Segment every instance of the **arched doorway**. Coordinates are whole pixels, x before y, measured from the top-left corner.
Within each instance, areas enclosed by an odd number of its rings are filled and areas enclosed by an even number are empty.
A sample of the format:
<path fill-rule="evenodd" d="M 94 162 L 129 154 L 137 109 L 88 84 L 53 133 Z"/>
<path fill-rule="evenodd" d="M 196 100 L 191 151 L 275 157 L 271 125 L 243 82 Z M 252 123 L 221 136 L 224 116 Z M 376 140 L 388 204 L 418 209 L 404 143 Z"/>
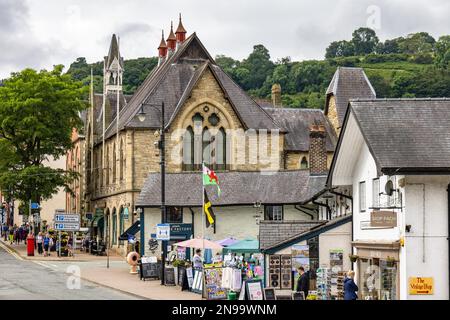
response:
<path fill-rule="evenodd" d="M 119 213 L 119 236 L 123 234 L 124 232 L 124 209 L 121 205 Z M 123 240 L 119 240 L 119 246 L 123 245 Z"/>
<path fill-rule="evenodd" d="M 97 226 L 97 234 L 99 238 L 100 239 L 104 239 L 105 221 L 104 217 L 102 217 L 98 219 Z M 93 240 L 95 240 L 94 238 Z"/>
<path fill-rule="evenodd" d="M 105 237 L 103 238 L 104 242 L 109 249 L 111 245 L 110 236 L 110 213 L 109 208 L 106 209 L 105 218 L 105 224 L 104 233 Z"/>

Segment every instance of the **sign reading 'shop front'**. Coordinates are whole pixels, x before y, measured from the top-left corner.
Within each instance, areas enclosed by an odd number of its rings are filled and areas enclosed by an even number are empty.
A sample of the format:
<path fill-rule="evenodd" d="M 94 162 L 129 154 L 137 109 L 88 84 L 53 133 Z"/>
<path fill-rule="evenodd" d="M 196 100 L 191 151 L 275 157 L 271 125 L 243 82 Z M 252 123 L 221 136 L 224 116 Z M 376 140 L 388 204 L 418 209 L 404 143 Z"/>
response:
<path fill-rule="evenodd" d="M 393 228 L 397 226 L 397 213 L 394 211 L 372 211 L 371 213 L 370 226 L 373 227 Z"/>

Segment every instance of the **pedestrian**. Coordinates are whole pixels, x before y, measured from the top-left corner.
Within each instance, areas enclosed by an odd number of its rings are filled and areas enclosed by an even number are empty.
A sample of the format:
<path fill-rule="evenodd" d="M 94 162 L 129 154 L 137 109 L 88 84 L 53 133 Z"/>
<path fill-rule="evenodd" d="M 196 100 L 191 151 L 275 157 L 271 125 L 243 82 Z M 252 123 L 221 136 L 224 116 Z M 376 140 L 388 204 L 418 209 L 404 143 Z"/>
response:
<path fill-rule="evenodd" d="M 303 292 L 304 294 L 304 298 L 306 299 L 308 295 L 309 289 L 309 279 L 308 275 L 305 271 L 303 266 L 301 266 L 298 268 L 298 272 L 300 276 L 297 281 L 297 292 Z"/>
<path fill-rule="evenodd" d="M 195 254 L 193 258 L 193 267 L 197 269 L 201 269 L 203 266 L 201 255 L 201 249 L 196 249 Z"/>
<path fill-rule="evenodd" d="M 140 242 L 138 241 L 136 241 L 134 245 L 134 251 L 138 253 L 139 255 L 140 253 Z"/>
<path fill-rule="evenodd" d="M 13 226 L 10 226 L 8 232 L 9 240 L 11 245 L 13 244 L 14 238 L 14 231 Z"/>
<path fill-rule="evenodd" d="M 357 285 L 355 284 L 354 279 L 355 272 L 353 270 L 349 270 L 347 273 L 346 279 L 344 281 L 344 300 L 357 300 L 357 293 L 355 293 L 359 290 Z"/>
<path fill-rule="evenodd" d="M 41 255 L 43 254 L 43 239 L 42 232 L 39 232 L 39 233 L 36 239 L 37 244 L 38 248 L 38 254 Z"/>
<path fill-rule="evenodd" d="M 50 239 L 51 239 L 48 234 L 46 234 L 43 240 L 44 250 L 44 256 L 50 255 L 49 254 Z"/>

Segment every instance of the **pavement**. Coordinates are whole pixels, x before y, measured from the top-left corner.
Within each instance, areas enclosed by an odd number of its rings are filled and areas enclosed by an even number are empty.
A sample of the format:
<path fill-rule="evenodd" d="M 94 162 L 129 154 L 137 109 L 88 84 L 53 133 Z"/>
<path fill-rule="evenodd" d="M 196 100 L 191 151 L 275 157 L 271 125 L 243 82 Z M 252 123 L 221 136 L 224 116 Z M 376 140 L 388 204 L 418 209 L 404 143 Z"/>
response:
<path fill-rule="evenodd" d="M 80 279 L 82 283 L 87 282 L 107 289 L 111 289 L 118 293 L 131 297 L 143 299 L 168 300 L 202 300 L 201 295 L 186 291 L 181 291 L 180 287 L 176 286 L 162 286 L 159 280 L 140 280 L 138 275 L 129 273 L 130 267 L 126 262 L 124 257 L 115 255 L 111 255 L 109 261 L 109 268 L 107 265 L 107 256 L 96 256 L 84 253 L 75 253 L 75 257 L 40 256 L 28 257 L 25 244 L 15 244 L 11 245 L 2 239 L 0 242 L 0 249 L 17 259 L 26 263 L 31 263 L 48 269 L 55 273 L 63 275 L 67 278 L 74 269 L 79 270 Z M 91 298 L 98 299 L 94 294 Z M 0 262 L 0 267 L 3 263 L 4 262 Z"/>

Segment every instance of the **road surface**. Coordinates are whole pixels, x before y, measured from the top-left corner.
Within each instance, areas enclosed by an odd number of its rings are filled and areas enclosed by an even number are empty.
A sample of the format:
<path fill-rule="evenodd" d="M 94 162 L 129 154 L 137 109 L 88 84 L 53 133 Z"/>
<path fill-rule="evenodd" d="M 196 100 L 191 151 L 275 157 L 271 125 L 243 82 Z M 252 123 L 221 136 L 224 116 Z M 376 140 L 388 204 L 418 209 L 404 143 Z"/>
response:
<path fill-rule="evenodd" d="M 0 245 L 0 300 L 12 299 L 29 300 L 100 300 L 137 299 L 136 297 L 80 279 L 70 275 L 66 273 L 68 264 L 63 265 L 58 263 L 52 264 L 20 259 L 19 257 L 8 252 Z M 68 285 L 71 287 L 79 287 L 79 289 L 68 289 Z M 75 278 L 75 282 L 70 280 Z"/>

